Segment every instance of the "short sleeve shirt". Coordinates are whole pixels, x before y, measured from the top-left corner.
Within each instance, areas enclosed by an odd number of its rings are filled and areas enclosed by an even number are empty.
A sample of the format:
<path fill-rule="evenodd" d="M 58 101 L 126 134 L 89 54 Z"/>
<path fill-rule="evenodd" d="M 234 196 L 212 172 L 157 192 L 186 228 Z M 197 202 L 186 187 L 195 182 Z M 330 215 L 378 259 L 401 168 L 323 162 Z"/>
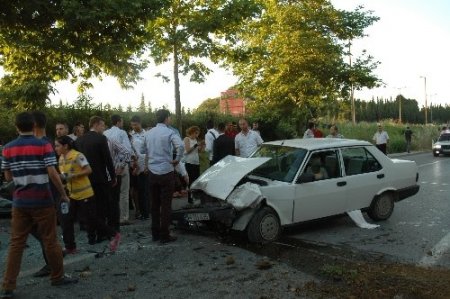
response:
<path fill-rule="evenodd" d="M 389 139 L 389 137 L 386 131 L 378 132 L 378 131 L 374 134 L 373 139 L 377 145 L 382 144 L 386 144 Z"/>
<path fill-rule="evenodd" d="M 5 145 L 3 149 L 3 157 L 2 170 L 9 170 L 12 174 L 15 187 L 13 194 L 13 207 L 22 208 L 40 208 L 53 206 L 53 199 L 50 187 L 47 167 L 57 166 L 56 158 L 51 144 L 47 140 L 39 139 L 32 135 L 20 135 L 18 138 Z"/>
<path fill-rule="evenodd" d="M 248 158 L 258 147 L 260 145 L 264 142 L 263 141 L 260 135 L 255 132 L 251 130 L 250 130 L 246 133 L 248 134 L 243 134 L 243 132 L 241 132 L 235 136 L 235 148 L 240 151 L 239 152 L 240 157 Z"/>

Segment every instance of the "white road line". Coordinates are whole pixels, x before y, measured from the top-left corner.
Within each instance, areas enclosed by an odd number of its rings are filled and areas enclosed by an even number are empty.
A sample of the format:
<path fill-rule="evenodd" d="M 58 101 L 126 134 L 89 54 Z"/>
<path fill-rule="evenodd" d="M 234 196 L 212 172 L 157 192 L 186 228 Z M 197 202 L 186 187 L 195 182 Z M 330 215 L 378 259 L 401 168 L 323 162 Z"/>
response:
<path fill-rule="evenodd" d="M 441 239 L 431 250 L 431 255 L 427 254 L 426 255 L 422 257 L 418 264 L 425 267 L 434 265 L 438 262 L 442 255 L 446 253 L 449 250 L 450 246 L 450 233 L 449 233 Z"/>
<path fill-rule="evenodd" d="M 419 168 L 425 166 L 431 165 L 439 163 L 439 161 L 437 161 L 433 162 L 424 164 L 418 166 Z"/>

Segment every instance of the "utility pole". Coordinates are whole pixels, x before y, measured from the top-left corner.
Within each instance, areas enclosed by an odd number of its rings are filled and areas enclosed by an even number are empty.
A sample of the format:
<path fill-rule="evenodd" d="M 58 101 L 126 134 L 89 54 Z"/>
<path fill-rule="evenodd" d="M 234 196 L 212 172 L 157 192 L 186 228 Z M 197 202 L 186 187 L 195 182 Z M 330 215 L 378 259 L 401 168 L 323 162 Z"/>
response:
<path fill-rule="evenodd" d="M 399 122 L 401 125 L 402 121 L 402 97 L 403 97 L 401 93 L 401 90 L 404 88 L 406 88 L 406 86 L 401 86 L 403 87 L 396 87 L 396 88 L 398 91 L 398 97 L 397 95 L 399 102 Z"/>
<path fill-rule="evenodd" d="M 428 118 L 427 107 L 427 89 L 426 76 L 419 76 L 424 79 L 424 85 L 425 101 L 425 126 L 428 122 Z"/>

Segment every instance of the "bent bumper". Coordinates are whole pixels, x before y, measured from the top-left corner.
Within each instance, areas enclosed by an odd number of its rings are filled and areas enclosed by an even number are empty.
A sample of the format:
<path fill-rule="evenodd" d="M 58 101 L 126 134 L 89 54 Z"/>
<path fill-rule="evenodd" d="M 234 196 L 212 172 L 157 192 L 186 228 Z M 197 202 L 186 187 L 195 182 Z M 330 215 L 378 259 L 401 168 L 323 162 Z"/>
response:
<path fill-rule="evenodd" d="M 412 196 L 418 193 L 420 186 L 419 185 L 416 185 L 412 186 L 398 190 L 398 200 L 396 201 L 399 201 Z"/>
<path fill-rule="evenodd" d="M 223 206 L 219 207 L 208 207 L 188 208 L 177 210 L 172 211 L 172 220 L 191 222 L 195 219 L 194 222 L 200 222 L 209 221 L 221 223 L 229 227 L 231 227 L 235 218 L 237 214 L 235 209 L 230 206 Z"/>

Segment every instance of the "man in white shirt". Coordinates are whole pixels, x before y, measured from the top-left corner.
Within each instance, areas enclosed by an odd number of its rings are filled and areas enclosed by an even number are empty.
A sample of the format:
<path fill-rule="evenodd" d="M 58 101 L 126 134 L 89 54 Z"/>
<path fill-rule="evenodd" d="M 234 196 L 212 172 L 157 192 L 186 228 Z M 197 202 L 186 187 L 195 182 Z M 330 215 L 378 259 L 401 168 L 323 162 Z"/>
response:
<path fill-rule="evenodd" d="M 241 128 L 241 132 L 235 136 L 235 144 L 236 156 L 238 156 L 246 158 L 250 156 L 263 142 L 261 136 L 257 133 L 249 129 L 247 120 L 243 119 L 239 119 L 239 127 Z"/>
<path fill-rule="evenodd" d="M 130 184 L 129 167 L 124 167 L 121 173 L 116 173 L 119 181 L 120 178 L 120 195 L 119 199 L 120 211 L 120 223 L 124 225 L 129 224 L 129 186 Z M 116 142 L 124 146 L 124 147 L 129 153 L 133 160 L 135 159 L 135 154 L 133 150 L 129 139 L 127 133 L 123 129 L 123 120 L 120 116 L 115 114 L 111 116 L 112 127 L 104 132 L 104 134 L 107 138 Z"/>
<path fill-rule="evenodd" d="M 145 220 L 149 219 L 150 208 L 150 204 L 148 186 L 148 172 L 145 172 L 146 167 L 145 162 L 145 154 L 141 153 L 140 150 L 143 147 L 145 138 L 145 132 L 142 127 L 141 120 L 139 116 L 135 115 L 131 119 L 130 125 L 133 130 L 131 133 L 131 141 L 137 156 L 137 164 L 133 174 L 136 178 L 138 201 L 139 208 L 140 212 L 140 219 Z"/>
<path fill-rule="evenodd" d="M 207 132 L 205 135 L 205 151 L 208 153 L 209 157 L 210 166 L 214 165 L 213 160 L 213 145 L 216 138 L 219 137 L 219 133 L 214 127 L 213 121 L 209 120 L 207 123 Z"/>
<path fill-rule="evenodd" d="M 381 151 L 386 155 L 387 155 L 387 144 L 389 140 L 389 137 L 386 131 L 384 131 L 382 126 L 379 122 L 377 132 L 375 133 L 373 137 L 373 141 L 375 142 L 377 148 Z"/>

